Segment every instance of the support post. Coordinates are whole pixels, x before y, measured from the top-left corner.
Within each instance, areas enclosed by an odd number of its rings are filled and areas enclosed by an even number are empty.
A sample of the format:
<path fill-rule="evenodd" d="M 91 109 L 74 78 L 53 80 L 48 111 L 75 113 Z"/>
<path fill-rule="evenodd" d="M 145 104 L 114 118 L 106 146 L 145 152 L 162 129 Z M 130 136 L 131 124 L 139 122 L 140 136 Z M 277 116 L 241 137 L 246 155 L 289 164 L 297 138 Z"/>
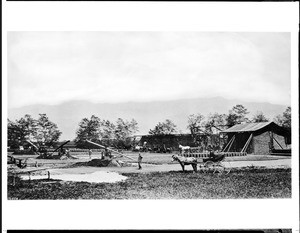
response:
<path fill-rule="evenodd" d="M 50 180 L 50 171 L 48 171 L 48 180 Z"/>
<path fill-rule="evenodd" d="M 245 144 L 241 151 L 242 152 L 246 151 L 248 147 L 248 145 L 249 145 L 252 138 L 253 134 L 251 134 Z"/>
<path fill-rule="evenodd" d="M 222 151 L 226 152 L 227 147 L 229 146 L 235 136 L 235 134 L 230 140 Z"/>
<path fill-rule="evenodd" d="M 282 150 L 283 148 L 280 144 L 276 139 L 274 136 L 273 138 L 278 145 L 279 145 Z"/>
<path fill-rule="evenodd" d="M 13 186 L 15 186 L 15 184 L 16 174 L 14 172 L 13 177 Z"/>
<path fill-rule="evenodd" d="M 233 139 L 227 150 L 229 152 L 230 149 L 232 145 L 235 140 L 235 136 L 234 134 Z"/>

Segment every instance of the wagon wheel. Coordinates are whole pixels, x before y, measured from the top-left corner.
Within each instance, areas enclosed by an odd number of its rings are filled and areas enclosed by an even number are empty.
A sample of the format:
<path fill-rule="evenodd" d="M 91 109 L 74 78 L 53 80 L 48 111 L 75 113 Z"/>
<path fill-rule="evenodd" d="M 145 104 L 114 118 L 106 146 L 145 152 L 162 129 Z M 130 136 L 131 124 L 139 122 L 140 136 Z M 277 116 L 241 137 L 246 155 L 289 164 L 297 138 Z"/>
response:
<path fill-rule="evenodd" d="M 215 167 L 215 163 L 212 161 L 208 161 L 204 163 L 204 172 L 208 173 L 209 172 L 213 171 L 214 174 L 216 169 Z"/>
<path fill-rule="evenodd" d="M 220 175 L 224 174 L 225 175 L 229 174 L 231 170 L 230 163 L 227 167 L 227 164 L 225 167 L 224 163 L 218 163 L 216 167 L 216 170 L 214 170 L 220 174 Z"/>
<path fill-rule="evenodd" d="M 203 173 L 207 172 L 205 170 L 204 163 L 199 163 L 199 171 Z"/>
<path fill-rule="evenodd" d="M 205 163 L 200 163 L 199 168 L 200 172 L 205 173 L 209 172 L 208 171 L 208 167 L 205 166 Z"/>
<path fill-rule="evenodd" d="M 223 175 L 221 174 L 225 173 L 225 167 L 220 163 L 216 163 L 215 166 L 214 172 L 212 173 L 218 173 L 219 175 Z"/>
<path fill-rule="evenodd" d="M 229 161 L 228 164 L 227 162 L 225 167 L 224 164 L 222 165 L 224 168 L 224 173 L 225 175 L 229 174 L 231 170 L 231 165 Z"/>

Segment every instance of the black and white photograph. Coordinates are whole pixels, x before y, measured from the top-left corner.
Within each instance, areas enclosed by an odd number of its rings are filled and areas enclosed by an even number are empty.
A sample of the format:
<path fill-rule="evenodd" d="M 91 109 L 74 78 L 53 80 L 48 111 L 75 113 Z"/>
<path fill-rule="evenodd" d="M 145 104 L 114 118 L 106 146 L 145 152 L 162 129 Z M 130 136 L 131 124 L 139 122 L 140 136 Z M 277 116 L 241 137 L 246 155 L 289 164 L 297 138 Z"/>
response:
<path fill-rule="evenodd" d="M 294 205 L 299 193 L 299 179 L 298 165 L 299 157 L 298 123 L 298 82 L 295 56 L 295 30 L 229 30 L 202 28 L 198 30 L 188 27 L 182 30 L 175 27 L 140 30 L 134 27 L 124 31 L 119 27 L 105 27 L 106 23 L 99 23 L 100 27 L 77 27 L 53 26 L 23 28 L 13 22 L 11 28 L 7 26 L 3 34 L 4 42 L 5 71 L 4 75 L 5 113 L 2 118 L 2 125 L 6 128 L 2 145 L 5 205 L 12 205 L 14 210 L 33 204 L 31 211 L 35 215 L 42 215 L 46 218 L 75 215 L 74 210 L 85 218 L 98 212 L 115 224 L 113 228 L 133 229 L 132 225 L 116 225 L 121 216 L 131 221 L 140 220 L 130 218 L 130 206 L 135 209 L 133 217 L 146 212 L 152 216 L 150 209 L 168 211 L 175 215 L 177 203 L 182 203 L 177 214 L 185 219 L 201 212 L 202 219 L 209 218 L 208 225 L 195 223 L 199 230 L 228 229 L 222 223 L 233 221 L 224 219 L 219 224 L 212 225 L 230 209 L 237 215 L 253 208 L 276 215 L 275 210 L 284 218 L 289 207 Z M 274 222 L 267 220 L 256 227 L 249 223 L 243 229 L 263 229 L 269 232 L 299 232 L 294 225 L 298 212 L 279 226 Z M 178 224 L 172 225 L 167 218 L 160 229 L 177 229 Z M 97 222 L 92 225 L 98 227 L 110 226 Z M 116 218 L 111 212 L 121 210 Z M 81 209 L 82 201 L 90 203 Z M 95 211 L 92 204 L 102 207 Z M 23 225 L 29 224 L 25 217 Z M 163 208 L 172 204 L 171 209 Z M 157 222 L 152 226 L 158 229 Z"/>
<path fill-rule="evenodd" d="M 290 33 L 268 32 L 239 33 L 233 32 L 8 32 L 8 199 L 134 199 L 291 198 L 291 120 Z"/>

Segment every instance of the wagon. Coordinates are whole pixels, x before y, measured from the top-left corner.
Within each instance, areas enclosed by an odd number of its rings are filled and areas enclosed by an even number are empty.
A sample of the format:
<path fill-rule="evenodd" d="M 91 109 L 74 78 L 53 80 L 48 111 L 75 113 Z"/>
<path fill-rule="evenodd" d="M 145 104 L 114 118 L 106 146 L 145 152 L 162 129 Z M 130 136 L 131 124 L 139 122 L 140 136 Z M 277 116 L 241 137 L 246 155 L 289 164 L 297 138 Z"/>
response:
<path fill-rule="evenodd" d="M 231 167 L 230 162 L 225 162 L 225 153 L 216 153 L 214 157 L 204 158 L 203 157 L 200 161 L 198 160 L 199 167 L 201 172 L 208 173 L 215 173 L 224 174 L 226 175 L 230 173 L 231 169 Z"/>

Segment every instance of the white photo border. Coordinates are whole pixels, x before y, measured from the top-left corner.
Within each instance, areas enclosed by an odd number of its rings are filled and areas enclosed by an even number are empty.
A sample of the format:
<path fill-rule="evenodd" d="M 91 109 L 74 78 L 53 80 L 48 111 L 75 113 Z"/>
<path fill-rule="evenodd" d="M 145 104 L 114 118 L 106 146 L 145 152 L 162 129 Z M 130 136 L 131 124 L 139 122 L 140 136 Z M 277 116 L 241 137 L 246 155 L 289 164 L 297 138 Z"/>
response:
<path fill-rule="evenodd" d="M 109 200 L 72 200 L 64 201 L 60 200 L 46 201 L 7 200 L 6 161 L 6 156 L 2 157 L 2 212 L 3 229 L 173 229 L 250 229 L 291 228 L 299 232 L 299 122 L 294 119 L 299 119 L 298 60 L 298 45 L 299 5 L 295 2 L 241 2 L 237 3 L 229 2 L 121 2 L 67 2 L 11 2 L 3 1 L 2 56 L 2 135 L 2 155 L 6 155 L 7 83 L 7 32 L 12 31 L 198 31 L 235 32 L 239 31 L 248 32 L 291 32 L 292 70 L 291 78 L 292 100 L 292 138 L 293 146 L 292 169 L 292 199 L 226 200 L 131 200 L 125 201 Z"/>

